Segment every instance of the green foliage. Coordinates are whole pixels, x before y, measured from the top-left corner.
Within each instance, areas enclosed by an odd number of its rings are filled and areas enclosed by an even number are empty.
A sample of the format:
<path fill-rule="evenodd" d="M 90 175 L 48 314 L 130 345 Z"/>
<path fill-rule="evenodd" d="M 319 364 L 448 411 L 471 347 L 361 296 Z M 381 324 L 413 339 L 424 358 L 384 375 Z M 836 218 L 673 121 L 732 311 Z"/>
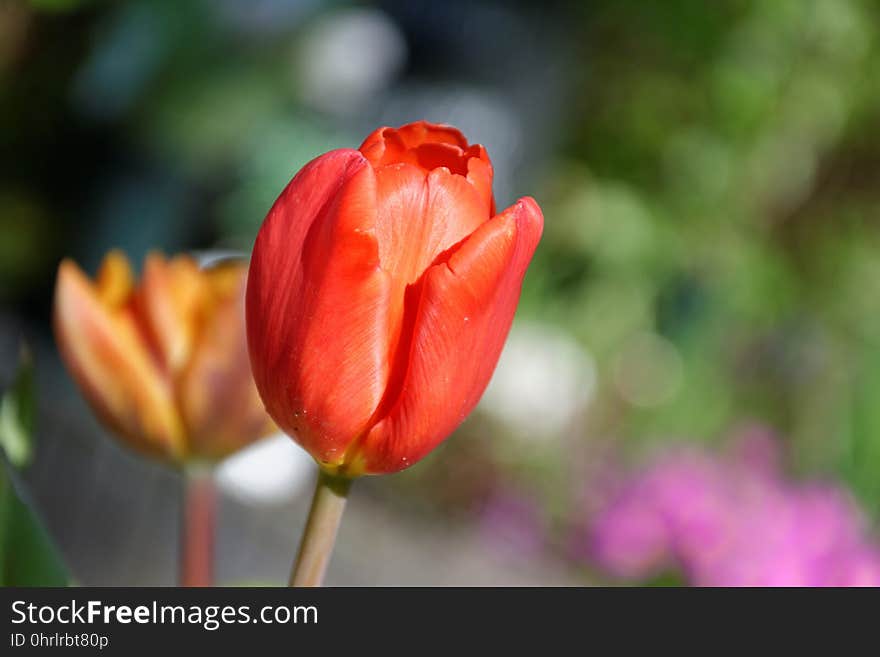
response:
<path fill-rule="evenodd" d="M 0 466 L 0 586 L 66 586 L 70 580 L 60 554 L 34 511 L 27 505 L 13 481 L 13 475 L 5 461 Z"/>
<path fill-rule="evenodd" d="M 36 513 L 27 502 L 14 469 L 24 467 L 32 459 L 35 403 L 33 364 L 29 351 L 22 347 L 20 364 L 12 385 L 7 389 L 0 401 L 0 586 L 62 586 L 70 582 L 61 556 Z"/>
<path fill-rule="evenodd" d="M 843 475 L 871 510 L 880 507 L 880 263 L 879 185 L 880 160 L 878 6 L 861 0 L 768 2 L 732 0 L 718 3 L 672 2 L 649 8 L 642 3 L 592 3 L 583 6 L 580 114 L 572 123 L 564 159 L 559 159 L 542 200 L 547 220 L 546 235 L 526 291 L 529 312 L 565 324 L 598 359 L 600 385 L 592 416 L 607 419 L 591 433 L 624 437 L 636 448 L 648 437 L 721 437 L 743 420 L 760 419 L 789 437 L 798 470 Z M 627 397 L 627 382 L 614 378 L 620 361 L 646 331 L 667 338 L 680 360 L 682 376 L 660 403 L 645 404 Z M 657 370 L 651 362 L 630 371 L 635 383 Z"/>

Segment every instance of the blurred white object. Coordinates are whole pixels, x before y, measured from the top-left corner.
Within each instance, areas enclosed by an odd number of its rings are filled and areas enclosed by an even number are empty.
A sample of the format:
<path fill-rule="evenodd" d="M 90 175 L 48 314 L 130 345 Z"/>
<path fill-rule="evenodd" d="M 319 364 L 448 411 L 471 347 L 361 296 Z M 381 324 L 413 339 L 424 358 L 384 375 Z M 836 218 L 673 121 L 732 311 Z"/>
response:
<path fill-rule="evenodd" d="M 518 322 L 513 326 L 493 377 L 481 402 L 480 409 L 509 425 L 513 433 L 532 439 L 558 436 L 572 426 L 593 395 L 596 384 L 596 368 L 592 357 L 573 337 L 555 327 L 543 324 Z"/>
<path fill-rule="evenodd" d="M 226 261 L 240 261 L 245 262 L 249 261 L 250 254 L 239 250 L 212 249 L 208 250 L 195 251 L 191 253 L 192 257 L 197 261 L 200 268 L 207 268 Z"/>
<path fill-rule="evenodd" d="M 357 114 L 366 101 L 389 86 L 406 63 L 407 49 L 403 34 L 394 22 L 384 13 L 375 9 L 360 8 L 337 11 L 319 19 L 307 33 L 297 49 L 295 59 L 295 72 L 303 100 L 320 110 L 338 114 Z"/>
<path fill-rule="evenodd" d="M 257 442 L 227 459 L 217 469 L 217 482 L 221 489 L 245 503 L 253 505 L 263 505 L 282 504 L 305 492 L 312 482 L 317 471 L 314 460 L 288 436 L 280 433 Z"/>

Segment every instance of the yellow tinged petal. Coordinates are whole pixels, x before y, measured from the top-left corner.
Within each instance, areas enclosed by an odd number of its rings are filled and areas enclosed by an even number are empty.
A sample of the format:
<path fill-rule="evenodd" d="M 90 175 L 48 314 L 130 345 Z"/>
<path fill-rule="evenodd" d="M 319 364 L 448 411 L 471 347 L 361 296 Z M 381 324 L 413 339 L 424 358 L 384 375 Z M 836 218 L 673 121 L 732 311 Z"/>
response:
<path fill-rule="evenodd" d="M 248 262 L 240 260 L 225 260 L 201 271 L 207 280 L 214 298 L 223 301 L 241 293 L 241 288 L 247 274 Z"/>
<path fill-rule="evenodd" d="M 129 306 L 113 309 L 101 302 L 105 298 L 118 300 L 125 271 L 119 259 L 112 257 L 104 264 L 101 288 L 96 288 L 72 261 L 66 260 L 61 263 L 56 284 L 54 318 L 56 337 L 63 359 L 95 412 L 109 427 L 142 451 L 174 460 L 180 458 L 186 450 L 183 424 L 176 409 L 170 381 L 159 371 L 137 327 Z"/>
<path fill-rule="evenodd" d="M 196 262 L 188 256 L 178 256 L 170 260 L 157 253 L 150 253 L 145 262 L 138 309 L 148 327 L 157 349 L 160 360 L 171 377 L 182 371 L 191 356 L 203 314 L 206 297 L 206 280 L 200 271 Z"/>
<path fill-rule="evenodd" d="M 102 304 L 110 308 L 119 308 L 130 299 L 134 288 L 134 275 L 128 259 L 120 250 L 113 250 L 106 255 L 99 269 L 95 283 L 96 293 Z"/>
<path fill-rule="evenodd" d="M 245 335 L 244 298 L 247 265 L 243 263 L 225 263 L 202 272 L 212 291 L 206 302 L 205 318 L 191 359 L 179 382 L 181 411 L 188 429 L 191 454 L 207 459 L 222 458 L 249 443 L 273 432 L 274 427 L 265 411 L 252 377 Z"/>

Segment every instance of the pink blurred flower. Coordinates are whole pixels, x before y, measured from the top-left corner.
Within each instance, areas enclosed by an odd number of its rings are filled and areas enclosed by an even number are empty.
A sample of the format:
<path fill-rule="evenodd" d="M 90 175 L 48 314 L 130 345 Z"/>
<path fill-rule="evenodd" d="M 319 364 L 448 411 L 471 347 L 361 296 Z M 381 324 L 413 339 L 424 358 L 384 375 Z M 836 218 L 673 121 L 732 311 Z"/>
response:
<path fill-rule="evenodd" d="M 768 432 L 752 429 L 741 433 L 725 457 L 714 456 L 697 448 L 684 449 L 665 455 L 625 481 L 593 517 L 589 540 L 592 561 L 614 576 L 629 579 L 644 579 L 674 568 L 681 569 L 690 583 L 701 586 L 825 586 L 880 585 L 880 550 L 869 543 L 862 515 L 849 495 L 839 487 L 812 483 L 800 484 L 787 480 L 779 469 L 779 446 Z"/>

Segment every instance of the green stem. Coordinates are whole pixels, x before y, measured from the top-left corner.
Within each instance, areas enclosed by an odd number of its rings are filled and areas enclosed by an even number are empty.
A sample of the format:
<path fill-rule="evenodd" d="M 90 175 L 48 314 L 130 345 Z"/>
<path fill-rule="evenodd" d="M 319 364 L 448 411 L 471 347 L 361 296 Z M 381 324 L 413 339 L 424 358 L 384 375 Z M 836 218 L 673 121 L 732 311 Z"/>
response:
<path fill-rule="evenodd" d="M 290 576 L 289 586 L 313 587 L 321 586 L 330 560 L 352 480 L 346 477 L 334 476 L 320 470 L 306 526 L 302 537 L 298 554 Z"/>

